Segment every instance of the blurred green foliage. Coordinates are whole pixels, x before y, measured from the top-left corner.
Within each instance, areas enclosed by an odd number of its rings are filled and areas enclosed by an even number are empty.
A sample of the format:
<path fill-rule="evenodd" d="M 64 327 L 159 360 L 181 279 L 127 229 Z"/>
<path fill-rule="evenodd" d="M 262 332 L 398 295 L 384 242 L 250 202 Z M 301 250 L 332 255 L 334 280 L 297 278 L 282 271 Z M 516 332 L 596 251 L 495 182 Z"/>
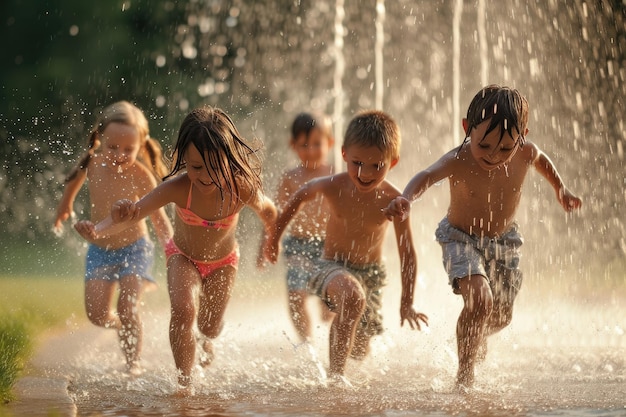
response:
<path fill-rule="evenodd" d="M 97 2 L 70 0 L 7 0 L 0 3 L 0 35 L 4 41 L 0 54 L 0 219 L 0 248 L 48 243 L 55 239 L 50 230 L 65 176 L 84 148 L 88 131 L 99 109 L 122 98 L 135 102 L 148 116 L 152 136 L 161 141 L 167 153 L 183 115 L 200 104 L 218 105 L 232 114 L 244 136 L 257 136 L 265 142 L 267 161 L 264 168 L 267 189 L 271 191 L 280 172 L 293 160 L 286 145 L 287 129 L 296 112 L 311 109 L 332 114 L 337 125 L 348 120 L 355 111 L 374 106 L 376 5 L 374 1 L 344 1 L 343 44 L 335 44 L 336 1 L 332 0 L 180 0 L 120 0 Z M 626 132 L 623 121 L 625 117 L 626 7 L 623 1 L 554 0 L 543 2 L 487 2 L 484 29 L 487 42 L 487 62 L 482 62 L 477 39 L 477 9 L 475 3 L 465 2 L 461 27 L 460 107 L 462 112 L 481 85 L 480 68 L 487 64 L 490 82 L 518 87 L 530 101 L 530 137 L 552 157 L 569 186 L 584 198 L 584 210 L 571 221 L 563 221 L 550 186 L 531 176 L 519 215 L 534 226 L 524 230 L 529 241 L 541 241 L 544 236 L 568 236 L 555 243 L 563 257 L 554 262 L 585 268 L 584 256 L 592 251 L 602 263 L 624 258 L 626 225 L 623 220 Z M 384 93 L 383 108 L 395 117 L 403 131 L 402 161 L 389 176 L 401 189 L 417 170 L 427 166 L 439 155 L 461 142 L 460 120 L 452 120 L 452 20 L 454 1 L 385 1 L 383 67 Z M 341 91 L 334 90 L 335 63 L 339 53 L 345 60 Z M 74 208 L 81 219 L 89 216 L 89 203 L 83 191 Z M 588 239 L 589 224 L 596 224 L 601 239 Z M 345 105 L 334 115 L 334 104 L 340 95 Z M 440 218 L 443 201 L 430 207 Z M 81 248 L 76 239 L 66 239 L 72 248 Z"/>

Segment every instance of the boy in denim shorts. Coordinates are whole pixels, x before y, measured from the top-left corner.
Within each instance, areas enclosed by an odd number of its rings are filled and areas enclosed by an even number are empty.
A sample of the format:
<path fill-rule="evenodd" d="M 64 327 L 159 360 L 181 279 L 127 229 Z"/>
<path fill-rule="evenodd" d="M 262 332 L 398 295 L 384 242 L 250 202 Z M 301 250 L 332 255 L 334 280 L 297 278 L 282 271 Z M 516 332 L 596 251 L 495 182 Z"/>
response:
<path fill-rule="evenodd" d="M 347 165 L 347 171 L 307 182 L 293 194 L 277 219 L 275 230 L 268 238 L 265 247 L 266 258 L 276 263 L 280 239 L 290 221 L 303 205 L 321 196 L 328 202 L 330 210 L 322 259 L 318 261 L 308 288 L 310 292 L 318 295 L 335 314 L 330 331 L 330 379 L 346 384 L 344 374 L 348 357 L 362 358 L 367 354 L 371 337 L 383 330 L 380 309 L 381 290 L 386 278 L 382 256 L 385 235 L 388 224 L 382 210 L 401 192 L 385 178 L 389 171 L 399 161 L 400 135 L 398 126 L 388 114 L 380 111 L 365 111 L 356 115 L 348 125 L 342 148 L 343 158 Z M 427 324 L 427 316 L 414 310 L 413 300 L 417 267 L 417 260 L 411 236 L 410 223 L 396 219 L 394 223 L 397 247 L 402 267 L 402 288 L 400 312 L 401 325 L 407 320 L 412 328 L 421 329 L 420 321 Z"/>
<path fill-rule="evenodd" d="M 471 387 L 474 382 L 475 362 L 486 354 L 486 337 L 506 327 L 511 321 L 514 301 L 522 282 L 522 276 L 519 270 L 519 248 L 523 242 L 514 219 L 519 203 L 524 179 L 532 167 L 551 184 L 562 207 L 568 212 L 581 207 L 581 200 L 568 190 L 550 159 L 534 144 L 526 140 L 528 117 L 528 102 L 517 90 L 490 84 L 476 94 L 463 121 L 466 137 L 462 144 L 449 152 L 428 168 L 415 175 L 406 186 L 402 196 L 394 199 L 385 211 L 388 216 L 401 218 L 409 212 L 411 202 L 419 198 L 430 186 L 447 178 L 450 185 L 450 203 L 447 214 L 436 231 L 436 239 L 442 245 L 444 265 L 454 292 L 463 296 L 464 305 L 457 323 L 457 344 L 459 365 L 456 382 L 459 387 Z"/>

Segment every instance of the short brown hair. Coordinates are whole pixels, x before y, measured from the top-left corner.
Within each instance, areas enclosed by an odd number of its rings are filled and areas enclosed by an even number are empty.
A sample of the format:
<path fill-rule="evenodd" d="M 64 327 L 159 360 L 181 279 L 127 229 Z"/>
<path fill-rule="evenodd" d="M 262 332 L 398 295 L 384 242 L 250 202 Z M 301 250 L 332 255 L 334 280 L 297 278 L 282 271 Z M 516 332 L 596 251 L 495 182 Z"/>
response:
<path fill-rule="evenodd" d="M 348 147 L 352 145 L 358 145 L 368 147 L 375 146 L 381 150 L 385 156 L 391 159 L 398 159 L 400 150 L 401 140 L 400 130 L 394 119 L 388 114 L 382 111 L 376 110 L 366 110 L 356 114 L 350 122 L 348 126 L 345 134 L 343 146 Z"/>

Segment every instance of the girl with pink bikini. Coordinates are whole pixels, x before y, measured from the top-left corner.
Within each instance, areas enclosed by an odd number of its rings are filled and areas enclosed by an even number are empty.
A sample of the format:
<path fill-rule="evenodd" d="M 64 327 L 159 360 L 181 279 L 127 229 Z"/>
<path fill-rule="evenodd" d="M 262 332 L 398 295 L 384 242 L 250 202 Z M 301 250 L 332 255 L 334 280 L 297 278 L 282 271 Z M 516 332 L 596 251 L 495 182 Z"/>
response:
<path fill-rule="evenodd" d="M 276 207 L 263 193 L 260 175 L 261 163 L 258 150 L 242 138 L 230 117 L 219 108 L 203 107 L 192 111 L 182 123 L 173 155 L 174 165 L 164 182 L 138 201 L 120 200 L 113 205 L 110 216 L 96 225 L 90 222 L 82 222 L 77 229 L 86 237 L 108 235 L 128 227 L 169 203 L 175 203 L 174 235 L 166 245 L 168 288 L 171 304 L 170 343 L 178 373 L 179 395 L 192 395 L 191 376 L 195 361 L 196 339 L 194 328 L 195 323 L 201 335 L 200 343 L 204 353 L 200 364 L 207 367 L 213 355 L 210 339 L 218 337 L 223 325 L 223 318 L 236 276 L 239 254 L 236 233 L 239 212 L 246 206 L 255 211 L 268 232 L 276 219 Z M 199 294 L 199 303 L 194 298 L 194 294 Z"/>

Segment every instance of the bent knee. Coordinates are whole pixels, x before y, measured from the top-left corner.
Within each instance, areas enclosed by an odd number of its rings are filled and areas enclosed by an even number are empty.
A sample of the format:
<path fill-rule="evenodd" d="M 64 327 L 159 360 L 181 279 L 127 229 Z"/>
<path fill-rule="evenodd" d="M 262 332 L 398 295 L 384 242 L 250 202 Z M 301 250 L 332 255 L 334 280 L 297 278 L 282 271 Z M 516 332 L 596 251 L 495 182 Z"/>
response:
<path fill-rule="evenodd" d="M 487 278 L 482 275 L 473 275 L 459 280 L 459 288 L 464 300 L 465 307 L 471 311 L 481 314 L 491 314 L 493 307 L 493 297 Z"/>
<path fill-rule="evenodd" d="M 326 296 L 329 300 L 336 310 L 342 311 L 344 315 L 353 316 L 360 316 L 364 311 L 366 304 L 366 296 L 360 283 L 355 278 L 350 275 L 339 275 L 330 281 L 326 289 Z"/>

